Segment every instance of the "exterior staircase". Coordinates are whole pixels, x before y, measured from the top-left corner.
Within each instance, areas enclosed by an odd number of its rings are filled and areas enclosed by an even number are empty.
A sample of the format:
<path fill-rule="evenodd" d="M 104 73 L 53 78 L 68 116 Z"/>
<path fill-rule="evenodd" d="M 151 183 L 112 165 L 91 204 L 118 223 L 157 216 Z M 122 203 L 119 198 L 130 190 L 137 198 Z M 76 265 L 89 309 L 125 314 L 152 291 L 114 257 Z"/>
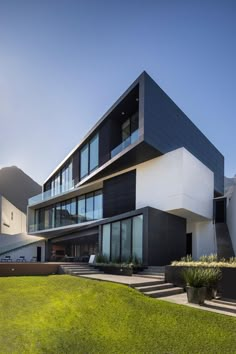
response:
<path fill-rule="evenodd" d="M 218 259 L 224 258 L 228 259 L 226 258 L 234 257 L 234 252 L 231 239 L 229 232 L 228 227 L 226 223 L 216 223 L 215 225 L 216 239 L 217 249 L 217 253 Z"/>
<path fill-rule="evenodd" d="M 165 280 L 165 267 L 157 267 L 151 266 L 146 269 L 138 274 L 139 277 L 150 278 L 154 279 L 153 280 L 153 281 L 146 283 L 141 283 L 133 285 L 132 287 L 137 290 L 141 292 L 145 295 L 154 298 L 159 298 L 173 295 L 180 294 L 184 292 L 183 288 L 177 287 L 176 287 L 171 283 L 166 283 Z"/>
<path fill-rule="evenodd" d="M 144 278 L 142 283 L 142 280 L 130 285 L 133 288 L 147 296 L 154 298 L 164 297 L 178 294 L 183 293 L 183 288 L 176 287 L 171 283 L 166 283 L 165 280 L 164 267 L 150 267 L 132 277 Z M 61 264 L 59 272 L 61 274 L 69 274 L 75 276 L 83 276 L 97 274 L 104 274 L 104 273 L 85 263 L 81 264 Z M 149 281 L 146 279 L 149 278 Z"/>
<path fill-rule="evenodd" d="M 101 272 L 93 267 L 92 267 L 86 263 L 82 263 L 84 264 L 72 264 L 64 265 L 66 264 L 60 265 L 60 268 L 59 273 L 62 274 L 68 274 L 76 276 L 85 275 L 99 274 L 103 272 Z"/>

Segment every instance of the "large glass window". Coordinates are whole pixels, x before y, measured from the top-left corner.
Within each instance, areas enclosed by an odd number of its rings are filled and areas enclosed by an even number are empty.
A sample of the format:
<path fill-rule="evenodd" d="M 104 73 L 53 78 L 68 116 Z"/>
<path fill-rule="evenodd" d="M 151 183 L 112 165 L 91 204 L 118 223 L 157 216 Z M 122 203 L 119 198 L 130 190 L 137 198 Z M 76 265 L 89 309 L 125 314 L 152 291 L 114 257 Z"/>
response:
<path fill-rule="evenodd" d="M 124 261 L 128 261 L 131 256 L 131 219 L 121 220 L 121 260 Z"/>
<path fill-rule="evenodd" d="M 99 136 L 97 133 L 80 151 L 80 179 L 81 179 L 85 177 L 95 169 L 98 167 L 99 163 Z"/>
<path fill-rule="evenodd" d="M 81 149 L 80 154 L 80 177 L 81 179 L 86 176 L 88 175 L 88 156 L 89 158 L 88 144 L 87 144 Z"/>
<path fill-rule="evenodd" d="M 74 224 L 78 223 L 78 219 L 76 209 L 76 198 L 73 198 L 71 201 L 71 223 Z"/>
<path fill-rule="evenodd" d="M 102 244 L 108 244 L 107 240 L 109 236 L 109 251 L 111 247 L 111 256 L 109 252 L 109 254 L 112 261 L 117 262 L 122 261 L 127 262 L 132 258 L 136 258 L 142 262 L 143 258 L 143 215 L 139 215 L 131 218 L 103 225 Z M 103 239 L 105 233 L 106 240 Z M 102 249 L 104 255 L 104 246 Z"/>
<path fill-rule="evenodd" d="M 112 252 L 111 257 L 112 261 L 117 262 L 121 261 L 120 260 L 120 222 L 116 222 L 112 223 L 112 242 L 111 240 L 112 248 Z"/>
<path fill-rule="evenodd" d="M 83 195 L 77 198 L 73 198 L 50 206 L 48 207 L 35 210 L 35 221 L 34 230 L 38 230 L 55 227 L 59 227 L 67 225 L 75 224 L 102 218 L 103 214 L 102 196 L 102 192 L 103 191 L 99 190 L 94 192 Z"/>
<path fill-rule="evenodd" d="M 102 241 L 102 251 L 103 255 L 108 257 L 109 260 L 110 258 L 110 224 L 107 224 L 103 226 Z"/>
<path fill-rule="evenodd" d="M 93 220 L 93 193 L 86 195 L 86 220 L 88 221 Z"/>
<path fill-rule="evenodd" d="M 86 220 L 85 205 L 85 196 L 82 196 L 78 198 L 78 222 L 80 223 L 85 221 Z"/>
<path fill-rule="evenodd" d="M 132 250 L 133 257 L 137 258 L 138 260 L 142 262 L 143 240 L 143 215 L 138 215 L 133 218 L 132 240 L 133 252 Z"/>
<path fill-rule="evenodd" d="M 96 134 L 90 142 L 90 146 L 89 161 L 89 168 L 90 172 L 96 168 L 97 166 L 98 168 L 98 151 L 99 147 L 98 145 L 99 141 L 98 138 L 98 134 Z"/>
<path fill-rule="evenodd" d="M 94 197 L 94 219 L 101 219 L 102 217 L 103 206 L 102 193 L 101 191 L 97 191 L 99 192 L 95 192 Z"/>
<path fill-rule="evenodd" d="M 56 204 L 55 209 L 55 225 L 56 227 L 60 227 L 61 225 L 61 203 L 57 203 L 59 204 Z"/>

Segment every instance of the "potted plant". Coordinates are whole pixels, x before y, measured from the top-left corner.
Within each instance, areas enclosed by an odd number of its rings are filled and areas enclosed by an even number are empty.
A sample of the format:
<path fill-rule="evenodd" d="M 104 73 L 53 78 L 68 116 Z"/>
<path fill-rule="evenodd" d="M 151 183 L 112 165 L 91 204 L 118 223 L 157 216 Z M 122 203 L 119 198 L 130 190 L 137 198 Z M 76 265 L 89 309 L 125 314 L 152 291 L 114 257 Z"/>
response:
<path fill-rule="evenodd" d="M 185 281 L 186 285 L 186 289 L 188 301 L 189 303 L 193 303 L 201 305 L 203 304 L 206 297 L 207 274 L 205 270 L 201 268 L 188 268 L 190 269 L 185 269 L 183 272 L 183 277 Z"/>

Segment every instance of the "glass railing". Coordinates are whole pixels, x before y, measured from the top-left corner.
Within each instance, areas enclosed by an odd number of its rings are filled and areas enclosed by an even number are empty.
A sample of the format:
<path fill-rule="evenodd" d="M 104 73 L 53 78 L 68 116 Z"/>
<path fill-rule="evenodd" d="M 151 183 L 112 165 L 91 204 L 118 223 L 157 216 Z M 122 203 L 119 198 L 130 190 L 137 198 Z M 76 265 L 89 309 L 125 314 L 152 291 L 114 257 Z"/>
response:
<path fill-rule="evenodd" d="M 112 158 L 116 155 L 122 151 L 127 147 L 137 141 L 138 139 L 139 133 L 138 135 L 139 130 L 137 129 L 126 139 L 120 144 L 111 151 L 111 158 Z"/>
<path fill-rule="evenodd" d="M 74 215 L 72 217 L 69 213 L 67 216 L 63 215 L 63 219 L 61 220 L 57 220 L 55 223 L 55 219 L 51 220 L 47 220 L 47 224 L 43 223 L 45 222 L 31 223 L 28 227 L 28 231 L 29 233 L 34 232 L 52 229 L 62 227 L 76 225 L 84 223 L 98 220 L 102 219 L 103 212 L 101 208 L 94 210 L 94 215 L 93 217 L 89 217 L 78 215 Z"/>
<path fill-rule="evenodd" d="M 74 181 L 73 179 L 70 183 L 58 186 L 58 188 L 54 188 L 37 195 L 34 196 L 29 199 L 28 200 L 28 204 L 29 206 L 34 204 L 39 203 L 43 201 L 46 201 L 50 199 L 60 195 L 74 188 Z"/>

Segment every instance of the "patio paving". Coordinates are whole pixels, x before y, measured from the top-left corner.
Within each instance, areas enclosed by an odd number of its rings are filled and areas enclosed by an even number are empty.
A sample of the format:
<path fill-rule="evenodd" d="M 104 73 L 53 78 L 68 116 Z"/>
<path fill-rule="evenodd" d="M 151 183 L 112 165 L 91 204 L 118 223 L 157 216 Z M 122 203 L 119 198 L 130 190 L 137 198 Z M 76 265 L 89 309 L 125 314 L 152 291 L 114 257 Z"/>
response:
<path fill-rule="evenodd" d="M 209 301 L 206 300 L 203 305 L 192 304 L 188 303 L 187 298 L 187 293 L 183 293 L 181 294 L 166 297 L 162 297 L 162 298 L 158 300 L 162 300 L 178 304 L 192 307 L 206 311 L 215 312 L 221 314 L 232 316 L 236 317 L 236 303 L 234 302 L 217 300 Z"/>
<path fill-rule="evenodd" d="M 109 274 L 102 274 L 81 275 L 79 276 L 81 277 L 98 280 L 111 282 L 118 283 L 130 286 L 135 285 L 142 283 L 148 284 L 153 282 L 154 279 L 136 275 L 130 276 L 115 275 Z"/>

